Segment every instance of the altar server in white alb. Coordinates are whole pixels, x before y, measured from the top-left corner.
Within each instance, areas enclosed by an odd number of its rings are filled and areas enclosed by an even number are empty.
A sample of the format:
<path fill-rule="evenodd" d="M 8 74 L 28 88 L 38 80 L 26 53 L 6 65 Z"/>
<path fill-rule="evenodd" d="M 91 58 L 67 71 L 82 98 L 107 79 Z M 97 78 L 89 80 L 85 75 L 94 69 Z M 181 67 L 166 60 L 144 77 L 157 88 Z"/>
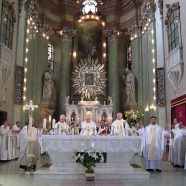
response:
<path fill-rule="evenodd" d="M 33 127 L 34 122 L 33 118 L 31 123 L 29 125 L 31 126 L 28 126 L 28 123 L 24 126 L 19 134 L 20 140 L 20 149 L 19 160 L 20 168 L 26 169 L 25 170 L 25 171 L 29 168 L 33 169 L 29 171 L 34 171 L 36 168 L 37 162 L 39 158 L 40 154 L 39 134 L 37 128 Z"/>
<path fill-rule="evenodd" d="M 182 162 L 182 166 L 183 164 L 185 171 L 186 169 L 186 126 L 183 126 L 182 131 L 183 136 L 182 137 L 181 150 L 182 148 L 181 156 Z"/>
<path fill-rule="evenodd" d="M 12 151 L 13 155 L 12 153 L 13 159 L 14 159 L 18 158 L 19 154 L 19 134 L 21 130 L 21 124 L 18 120 L 13 126 L 12 131 L 13 135 L 13 139 L 12 144 L 13 142 L 12 146 L 12 150 L 13 152 Z"/>
<path fill-rule="evenodd" d="M 119 112 L 118 114 L 117 112 L 117 119 L 112 123 L 111 130 L 111 135 L 116 136 L 129 136 L 130 132 L 130 128 L 126 120 L 123 119 L 123 114 Z"/>
<path fill-rule="evenodd" d="M 96 123 L 92 121 L 91 120 L 91 114 L 89 113 L 87 113 L 85 119 L 86 120 L 81 123 L 81 132 L 80 134 L 85 136 L 89 135 L 87 136 L 93 135 L 97 135 L 96 127 Z"/>
<path fill-rule="evenodd" d="M 0 131 L 0 143 L 1 141 L 0 146 L 0 160 L 11 160 L 12 158 L 12 133 L 11 126 L 6 120 L 2 126 L 1 124 Z"/>
<path fill-rule="evenodd" d="M 178 124 L 176 124 L 174 129 L 172 130 L 173 134 L 173 161 L 174 167 L 180 167 L 182 166 L 181 155 L 181 150 L 182 134 L 183 136 L 182 130 L 179 122 Z"/>
<path fill-rule="evenodd" d="M 145 167 L 147 171 L 151 171 L 155 170 L 159 172 L 161 172 L 162 168 L 162 159 L 164 151 L 164 133 L 165 135 L 164 129 L 157 124 L 157 120 L 155 116 L 152 116 L 150 120 L 150 124 L 149 125 L 145 127 L 144 134 L 143 153 L 145 160 Z"/>
<path fill-rule="evenodd" d="M 58 130 L 58 134 L 63 135 L 68 135 L 69 133 L 69 126 L 66 122 L 66 116 L 65 115 L 61 115 L 60 117 L 60 121 L 55 124 L 55 128 Z"/>

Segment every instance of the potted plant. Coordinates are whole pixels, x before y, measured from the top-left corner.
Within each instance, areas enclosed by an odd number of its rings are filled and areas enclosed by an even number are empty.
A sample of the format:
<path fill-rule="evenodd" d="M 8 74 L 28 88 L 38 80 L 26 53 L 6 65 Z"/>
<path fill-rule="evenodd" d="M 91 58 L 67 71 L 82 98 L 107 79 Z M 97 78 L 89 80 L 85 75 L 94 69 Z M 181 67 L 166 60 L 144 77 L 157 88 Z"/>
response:
<path fill-rule="evenodd" d="M 86 168 L 85 172 L 85 176 L 87 181 L 93 181 L 95 177 L 94 167 L 96 167 L 96 163 L 103 163 L 104 161 L 103 153 L 99 152 L 97 152 L 91 148 L 91 149 L 86 150 L 83 152 L 76 152 L 76 153 L 73 157 L 76 161 L 77 162 L 84 166 Z"/>

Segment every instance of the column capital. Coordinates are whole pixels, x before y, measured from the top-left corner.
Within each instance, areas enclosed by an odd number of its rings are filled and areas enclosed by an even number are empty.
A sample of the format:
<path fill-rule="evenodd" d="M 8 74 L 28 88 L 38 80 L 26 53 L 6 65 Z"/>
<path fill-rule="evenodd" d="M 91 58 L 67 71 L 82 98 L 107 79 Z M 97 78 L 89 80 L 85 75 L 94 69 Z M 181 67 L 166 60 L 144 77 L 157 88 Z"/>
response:
<path fill-rule="evenodd" d="M 115 29 L 111 30 L 105 30 L 103 31 L 103 35 L 109 39 L 109 42 L 115 41 L 118 40 L 118 39 L 120 35 L 120 31 Z"/>
<path fill-rule="evenodd" d="M 76 34 L 76 30 L 72 29 L 64 28 L 62 31 L 62 35 L 61 33 L 63 41 L 70 42 L 72 41 L 72 39 Z"/>

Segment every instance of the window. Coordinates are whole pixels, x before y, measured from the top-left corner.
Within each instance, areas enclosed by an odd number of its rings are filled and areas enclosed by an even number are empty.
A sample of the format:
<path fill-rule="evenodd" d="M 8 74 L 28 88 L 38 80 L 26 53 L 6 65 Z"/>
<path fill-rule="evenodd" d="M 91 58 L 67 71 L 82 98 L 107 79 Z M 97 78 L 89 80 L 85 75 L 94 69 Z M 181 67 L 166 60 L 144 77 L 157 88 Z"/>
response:
<path fill-rule="evenodd" d="M 54 45 L 51 43 L 49 43 L 48 46 L 48 65 L 52 68 L 53 76 L 54 76 L 55 62 L 55 52 Z"/>
<path fill-rule="evenodd" d="M 82 10 L 83 14 L 87 14 L 91 12 L 91 13 L 95 14 L 97 11 L 97 5 L 98 3 L 94 0 L 84 0 L 82 3 L 83 7 Z"/>
<path fill-rule="evenodd" d="M 2 3 L 2 7 L 1 22 L 1 42 L 3 42 L 8 48 L 12 49 L 13 32 L 13 25 L 15 20 L 14 19 L 13 7 L 5 1 Z"/>
<path fill-rule="evenodd" d="M 178 46 L 179 46 L 180 42 L 180 19 L 179 21 L 180 17 L 180 10 L 179 3 L 175 3 L 171 6 L 172 5 L 167 5 L 168 10 L 167 15 L 165 20 L 165 24 L 167 27 L 168 42 L 169 52 L 170 52 Z"/>

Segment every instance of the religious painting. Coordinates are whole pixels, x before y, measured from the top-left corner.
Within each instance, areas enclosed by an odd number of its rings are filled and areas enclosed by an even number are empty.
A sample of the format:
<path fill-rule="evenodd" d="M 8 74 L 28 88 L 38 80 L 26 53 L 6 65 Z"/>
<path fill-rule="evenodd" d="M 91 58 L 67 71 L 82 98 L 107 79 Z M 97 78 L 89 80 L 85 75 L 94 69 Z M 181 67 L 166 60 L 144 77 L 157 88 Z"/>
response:
<path fill-rule="evenodd" d="M 94 85 L 94 74 L 92 73 L 85 73 L 85 85 Z"/>
<path fill-rule="evenodd" d="M 163 104 L 164 106 L 166 101 L 165 96 L 165 79 L 164 68 L 157 68 L 156 71 L 156 89 L 157 105 L 162 106 Z"/>
<path fill-rule="evenodd" d="M 83 57 L 83 59 L 88 57 L 89 56 L 96 59 L 97 58 L 98 58 L 100 62 L 102 58 L 102 28 L 101 24 L 97 21 L 93 20 L 89 20 L 89 21 L 78 23 L 77 30 L 77 57 L 78 63 Z"/>
<path fill-rule="evenodd" d="M 18 66 L 16 66 L 16 72 L 15 87 L 15 103 L 18 104 L 22 104 L 23 102 L 23 94 L 24 78 L 24 67 Z"/>

